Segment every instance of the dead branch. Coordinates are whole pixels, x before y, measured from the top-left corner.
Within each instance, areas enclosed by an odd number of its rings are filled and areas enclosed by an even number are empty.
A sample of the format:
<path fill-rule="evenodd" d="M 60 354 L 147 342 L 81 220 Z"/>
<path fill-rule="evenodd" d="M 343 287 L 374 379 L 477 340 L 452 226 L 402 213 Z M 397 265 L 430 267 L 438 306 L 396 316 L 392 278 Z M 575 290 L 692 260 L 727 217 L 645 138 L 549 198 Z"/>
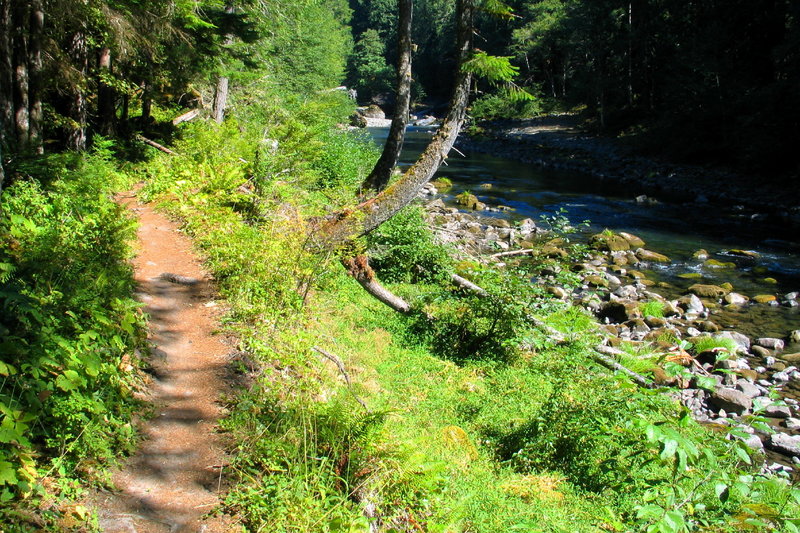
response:
<path fill-rule="evenodd" d="M 345 380 L 349 392 L 360 405 L 368 412 L 370 412 L 370 410 L 364 401 L 353 392 L 352 385 L 350 377 L 342 360 L 334 354 L 328 352 L 317 346 L 313 346 L 312 349 L 335 364 Z"/>
<path fill-rule="evenodd" d="M 505 257 L 509 256 L 524 255 L 530 254 L 535 252 L 535 249 L 524 249 L 509 251 L 500 252 L 490 255 L 491 258 Z"/>

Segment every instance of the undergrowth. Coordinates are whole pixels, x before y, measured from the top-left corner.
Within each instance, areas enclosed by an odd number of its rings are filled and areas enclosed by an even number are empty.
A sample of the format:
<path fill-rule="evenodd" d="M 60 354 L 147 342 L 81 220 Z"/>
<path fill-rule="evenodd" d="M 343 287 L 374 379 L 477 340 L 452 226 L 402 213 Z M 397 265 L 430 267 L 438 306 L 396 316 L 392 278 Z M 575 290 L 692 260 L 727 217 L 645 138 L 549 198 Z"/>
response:
<path fill-rule="evenodd" d="M 241 354 L 237 362 L 244 390 L 228 399 L 230 415 L 222 424 L 235 438 L 226 508 L 241 517 L 247 529 L 255 531 L 369 531 L 371 527 L 389 531 L 632 531 L 745 530 L 752 527 L 793 529 L 798 495 L 787 480 L 759 475 L 744 444 L 734 434 L 729 440 L 696 424 L 684 409 L 659 391 L 643 391 L 594 363 L 588 352 L 597 341 L 593 320 L 581 311 L 551 299 L 529 282 L 530 273 L 452 263 L 447 251 L 435 243 L 415 207 L 404 212 L 362 243 L 374 256 L 377 273 L 418 309 L 409 316 L 398 315 L 365 294 L 338 264 L 336 257 L 315 252 L 313 223 L 345 203 L 369 165 L 351 165 L 351 160 L 375 151 L 328 129 L 337 119 L 303 112 L 276 118 L 266 128 L 278 143 L 264 143 L 260 132 L 237 124 L 191 126 L 176 146 L 181 158 L 159 156 L 146 167 L 148 193 L 182 221 L 208 260 L 229 305 L 228 326 L 239 335 Z M 451 287 L 448 280 L 454 269 L 483 286 L 489 294 L 482 298 Z M 539 320 L 563 332 L 570 342 L 558 343 L 539 331 Z M 209 155 L 209 148 L 224 142 L 232 150 Z"/>
<path fill-rule="evenodd" d="M 3 191 L 0 218 L 0 307 L 3 313 L 0 322 L 0 454 L 0 521 L 25 527 L 44 527 L 57 515 L 57 504 L 50 495 L 74 497 L 86 482 L 102 481 L 106 466 L 137 443 L 131 419 L 140 407 L 131 394 L 137 386 L 134 351 L 143 344 L 143 317 L 132 297 L 133 284 L 129 243 L 134 234 L 133 223 L 109 195 L 126 184 L 125 176 L 116 170 L 109 144 L 100 141 L 92 154 L 55 156 L 20 165 L 15 183 Z M 41 511 L 37 517 L 23 511 L 34 504 Z"/>

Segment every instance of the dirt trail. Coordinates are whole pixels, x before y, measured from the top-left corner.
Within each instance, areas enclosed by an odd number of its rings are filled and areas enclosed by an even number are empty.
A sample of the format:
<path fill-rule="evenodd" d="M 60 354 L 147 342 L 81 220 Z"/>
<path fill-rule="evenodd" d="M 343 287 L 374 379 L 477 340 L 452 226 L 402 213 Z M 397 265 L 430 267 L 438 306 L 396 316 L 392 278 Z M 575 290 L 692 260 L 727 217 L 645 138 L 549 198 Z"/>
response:
<path fill-rule="evenodd" d="M 142 427 L 145 439 L 139 450 L 112 479 L 119 492 L 96 497 L 101 530 L 109 533 L 192 532 L 221 532 L 231 530 L 232 521 L 226 518 L 202 519 L 219 503 L 218 495 L 224 458 L 221 436 L 214 431 L 221 413 L 217 401 L 224 387 L 223 373 L 227 354 L 230 350 L 220 337 L 212 334 L 217 327 L 214 289 L 192 251 L 189 239 L 178 231 L 174 224 L 145 204 L 138 203 L 134 194 L 125 194 L 118 200 L 139 218 L 137 257 L 134 261 L 137 295 L 150 319 L 151 362 L 154 376 L 146 398 L 154 405 L 155 415 Z"/>

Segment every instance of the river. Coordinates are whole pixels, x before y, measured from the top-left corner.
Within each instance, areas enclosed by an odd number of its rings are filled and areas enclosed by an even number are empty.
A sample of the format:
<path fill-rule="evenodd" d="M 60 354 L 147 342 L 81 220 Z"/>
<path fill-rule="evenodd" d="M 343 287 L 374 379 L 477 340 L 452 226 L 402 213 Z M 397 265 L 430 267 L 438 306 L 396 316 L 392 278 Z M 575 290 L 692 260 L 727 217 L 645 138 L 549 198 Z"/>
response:
<path fill-rule="evenodd" d="M 638 203 L 634 196 L 591 177 L 571 172 L 549 170 L 510 159 L 467 150 L 462 157 L 454 151 L 436 176 L 449 178 L 455 186 L 441 197 L 447 204 L 454 205 L 454 197 L 464 191 L 470 191 L 489 206 L 505 205 L 513 208 L 513 212 L 490 212 L 485 214 L 515 220 L 530 218 L 538 222 L 542 216 L 553 216 L 563 211 L 574 225 L 589 220 L 589 227 L 582 230 L 583 238 L 606 229 L 633 233 L 645 240 L 647 248 L 668 255 L 673 260 L 668 264 L 655 266 L 645 273 L 652 280 L 666 282 L 657 291 L 670 298 L 676 297 L 693 283 L 721 284 L 729 281 L 736 292 L 752 297 L 758 295 L 781 295 L 800 290 L 800 241 L 781 225 L 770 223 L 736 206 L 721 207 L 704 204 L 681 204 L 663 200 L 652 203 Z M 719 310 L 715 320 L 726 328 L 733 328 L 752 337 L 786 337 L 790 331 L 800 329 L 800 307 L 753 304 L 736 311 Z M 432 129 L 409 127 L 400 164 L 404 168 L 414 161 L 431 137 Z M 709 269 L 693 258 L 694 251 L 706 249 L 713 259 L 736 264 L 736 268 Z M 381 144 L 389 131 L 384 128 L 370 128 L 370 134 Z M 754 251 L 758 257 L 741 257 L 727 252 L 733 249 Z"/>

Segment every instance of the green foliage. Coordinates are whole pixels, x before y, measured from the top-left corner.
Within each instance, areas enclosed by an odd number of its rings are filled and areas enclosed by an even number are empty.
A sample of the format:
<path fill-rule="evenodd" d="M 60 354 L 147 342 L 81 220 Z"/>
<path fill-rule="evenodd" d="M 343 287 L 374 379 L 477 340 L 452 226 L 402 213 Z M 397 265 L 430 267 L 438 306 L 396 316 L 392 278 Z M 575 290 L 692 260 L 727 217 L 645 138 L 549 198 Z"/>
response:
<path fill-rule="evenodd" d="M 406 282 L 432 282 L 447 283 L 452 272 L 452 262 L 447 248 L 435 242 L 434 237 L 424 218 L 424 211 L 420 206 L 412 205 L 405 208 L 370 234 L 367 239 L 371 265 L 379 274 L 383 281 L 395 283 Z"/>
<path fill-rule="evenodd" d="M 0 268 L 2 274 L 0 338 L 2 353 L 0 360 L 0 498 L 3 502 L 41 492 L 42 475 L 56 480 L 82 477 L 89 480 L 96 467 L 114 460 L 120 452 L 130 450 L 136 441 L 130 418 L 139 407 L 131 395 L 136 383 L 134 349 L 143 343 L 143 318 L 131 296 L 133 285 L 128 243 L 133 236 L 133 224 L 108 196 L 123 180 L 109 159 L 109 144 L 98 142 L 98 150 L 91 155 L 55 157 L 26 164 L 26 173 L 43 177 L 22 179 L 3 192 L 0 225 Z"/>
<path fill-rule="evenodd" d="M 392 90 L 395 74 L 394 69 L 387 64 L 384 58 L 385 45 L 377 31 L 373 29 L 369 29 L 360 36 L 354 48 L 353 53 L 349 60 L 349 82 L 358 92 L 359 98 L 364 101 L 369 101 L 372 97 Z"/>
<path fill-rule="evenodd" d="M 470 111 L 470 115 L 475 121 L 497 120 L 530 118 L 539 115 L 542 111 L 541 104 L 536 100 L 514 98 L 502 93 L 489 93 L 478 98 L 471 104 Z"/>
<path fill-rule="evenodd" d="M 693 351 L 698 354 L 701 353 L 716 350 L 721 350 L 730 355 L 736 354 L 738 350 L 738 346 L 735 341 L 729 338 L 715 338 L 711 336 L 702 336 L 693 339 Z"/>
<path fill-rule="evenodd" d="M 659 301 L 650 301 L 639 304 L 641 305 L 639 306 L 643 316 L 650 316 L 658 318 L 663 318 L 664 316 L 665 307 L 663 303 Z"/>

